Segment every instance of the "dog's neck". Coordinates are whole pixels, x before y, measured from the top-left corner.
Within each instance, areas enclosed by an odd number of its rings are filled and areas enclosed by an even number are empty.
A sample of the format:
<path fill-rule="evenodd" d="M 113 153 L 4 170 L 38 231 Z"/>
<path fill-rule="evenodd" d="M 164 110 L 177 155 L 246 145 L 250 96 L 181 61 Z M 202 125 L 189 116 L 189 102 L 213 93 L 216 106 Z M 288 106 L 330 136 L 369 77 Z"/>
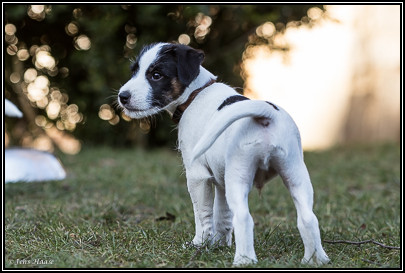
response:
<path fill-rule="evenodd" d="M 214 83 L 217 77 L 207 70 L 201 66 L 200 68 L 200 72 L 196 79 L 192 82 L 190 84 L 184 91 L 180 98 L 173 103 L 167 106 L 166 109 L 172 117 L 173 121 L 176 123 L 178 123 L 181 117 L 181 115 L 188 106 L 200 91 L 201 91 L 210 85 Z"/>
<path fill-rule="evenodd" d="M 211 78 L 205 85 L 193 91 L 188 98 L 186 102 L 178 106 L 172 116 L 172 120 L 177 124 L 179 123 L 182 116 L 184 112 L 189 106 L 193 101 L 199 93 L 209 86 L 215 83 L 216 81 L 215 79 Z"/>
<path fill-rule="evenodd" d="M 190 84 L 185 90 L 183 95 L 187 93 L 187 97 L 195 90 L 202 87 L 203 86 L 209 81 L 212 79 L 216 80 L 217 77 L 215 76 L 210 72 L 204 68 L 205 67 L 200 66 L 200 72 L 199 74 L 194 81 L 190 83 Z M 184 103 L 184 100 L 183 102 L 180 103 Z"/>

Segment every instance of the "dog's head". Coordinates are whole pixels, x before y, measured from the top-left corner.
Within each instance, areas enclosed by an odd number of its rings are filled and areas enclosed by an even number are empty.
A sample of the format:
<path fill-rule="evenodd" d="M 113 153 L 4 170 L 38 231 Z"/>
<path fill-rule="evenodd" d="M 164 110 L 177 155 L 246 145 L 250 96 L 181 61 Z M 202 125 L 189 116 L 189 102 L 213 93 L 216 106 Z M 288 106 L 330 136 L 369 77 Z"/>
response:
<path fill-rule="evenodd" d="M 189 85 L 199 74 L 200 70 L 200 66 L 204 59 L 204 53 L 187 46 L 179 44 L 160 43 L 150 45 L 143 48 L 135 62 L 131 66 L 132 73 L 132 78 L 124 85 L 119 89 L 118 100 L 119 104 L 124 110 L 125 114 L 133 118 L 141 118 L 152 115 L 160 111 L 165 109 L 170 105 L 177 105 L 181 96 Z"/>

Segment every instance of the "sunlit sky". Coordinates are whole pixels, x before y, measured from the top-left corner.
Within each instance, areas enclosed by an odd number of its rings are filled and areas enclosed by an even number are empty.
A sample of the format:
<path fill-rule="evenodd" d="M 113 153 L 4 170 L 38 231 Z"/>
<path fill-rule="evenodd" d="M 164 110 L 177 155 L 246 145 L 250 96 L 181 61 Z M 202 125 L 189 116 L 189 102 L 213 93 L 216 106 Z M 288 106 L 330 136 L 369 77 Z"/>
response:
<path fill-rule="evenodd" d="M 290 113 L 300 129 L 304 148 L 308 150 L 327 148 L 339 143 L 351 107 L 350 100 L 362 90 L 363 81 L 388 80 L 392 83 L 379 88 L 376 83 L 367 83 L 372 90 L 364 89 L 372 95 L 378 94 L 385 99 L 375 103 L 374 112 L 378 111 L 376 122 L 389 124 L 394 123 L 399 130 L 399 101 L 400 33 L 400 6 L 326 6 L 326 15 L 319 8 L 313 8 L 308 11 L 308 16 L 315 21 L 312 27 L 289 25 L 285 33 L 273 37 L 276 44 L 287 45 L 290 49 L 287 55 L 279 51 L 273 51 L 264 46 L 249 48 L 245 53 L 244 70 L 248 76 L 246 82 L 246 95 L 252 98 L 268 100 L 278 104 Z M 263 29 L 268 23 L 269 35 L 273 33 L 270 21 L 257 30 L 264 33 Z M 376 75 L 358 71 L 358 67 L 367 67 Z M 384 137 L 397 139 L 397 135 Z M 377 109 L 376 105 L 385 104 Z M 380 130 L 384 130 L 383 124 Z"/>

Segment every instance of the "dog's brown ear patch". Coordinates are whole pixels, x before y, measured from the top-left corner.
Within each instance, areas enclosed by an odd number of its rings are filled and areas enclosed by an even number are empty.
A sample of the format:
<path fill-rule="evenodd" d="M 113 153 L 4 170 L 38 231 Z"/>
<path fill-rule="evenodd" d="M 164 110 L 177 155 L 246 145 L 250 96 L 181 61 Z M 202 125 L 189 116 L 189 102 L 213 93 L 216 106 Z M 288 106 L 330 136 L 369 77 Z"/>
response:
<path fill-rule="evenodd" d="M 180 81 L 183 86 L 187 86 L 198 76 L 200 68 L 205 56 L 203 52 L 184 45 L 176 45 L 175 51 L 177 58 L 177 69 L 178 77 Z"/>
<path fill-rule="evenodd" d="M 172 89 L 172 93 L 171 93 L 173 100 L 175 100 L 181 96 L 184 90 L 184 89 L 182 85 L 177 78 L 175 78 L 171 80 Z"/>

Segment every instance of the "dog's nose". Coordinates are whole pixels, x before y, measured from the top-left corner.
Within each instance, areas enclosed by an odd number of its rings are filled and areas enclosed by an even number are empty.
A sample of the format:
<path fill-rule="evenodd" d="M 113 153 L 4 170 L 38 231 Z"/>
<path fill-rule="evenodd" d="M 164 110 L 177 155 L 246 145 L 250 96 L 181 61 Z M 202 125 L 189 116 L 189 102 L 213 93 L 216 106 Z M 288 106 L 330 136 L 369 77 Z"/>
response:
<path fill-rule="evenodd" d="M 119 95 L 120 102 L 125 105 L 126 104 L 128 103 L 131 97 L 131 95 L 129 91 L 122 91 L 124 92 L 120 92 Z"/>

